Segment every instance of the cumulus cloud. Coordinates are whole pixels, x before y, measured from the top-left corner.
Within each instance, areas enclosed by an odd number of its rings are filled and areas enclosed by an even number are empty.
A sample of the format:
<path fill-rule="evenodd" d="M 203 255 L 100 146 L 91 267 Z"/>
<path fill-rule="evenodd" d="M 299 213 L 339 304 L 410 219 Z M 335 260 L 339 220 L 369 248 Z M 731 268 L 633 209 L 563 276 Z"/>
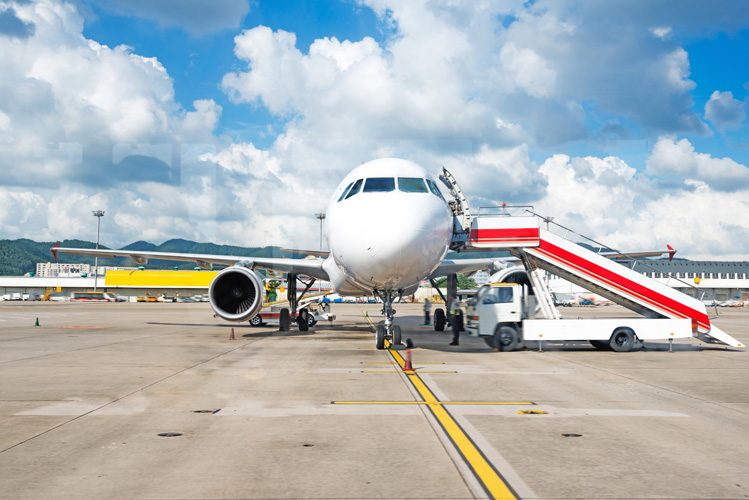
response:
<path fill-rule="evenodd" d="M 647 162 L 646 172 L 653 176 L 673 179 L 685 186 L 697 183 L 703 183 L 713 190 L 720 192 L 740 192 L 749 189 L 749 168 L 729 158 L 714 158 L 707 154 L 695 152 L 693 145 L 686 139 L 677 140 L 672 137 L 662 137 L 657 141 Z"/>
<path fill-rule="evenodd" d="M 664 249 L 667 243 L 676 248 L 682 256 L 694 259 L 714 259 L 718 255 L 726 259 L 745 260 L 749 249 L 749 220 L 736 214 L 745 214 L 749 208 L 749 185 L 737 186 L 732 196 L 701 181 L 685 181 L 681 189 L 665 190 L 657 178 L 637 173 L 635 169 L 616 157 L 598 158 L 594 157 L 572 158 L 566 155 L 554 155 L 543 163 L 540 170 L 548 179 L 548 188 L 537 204 L 537 211 L 578 232 L 619 250 Z M 682 141 L 662 139 L 651 153 L 648 164 L 661 164 L 671 152 L 673 165 L 691 156 L 698 162 L 711 160 L 695 152 Z"/>
<path fill-rule="evenodd" d="M 705 118 L 714 124 L 717 129 L 721 131 L 731 128 L 740 127 L 746 118 L 746 114 L 745 103 L 734 98 L 731 91 L 722 92 L 715 90 L 708 101 L 705 106 Z"/>

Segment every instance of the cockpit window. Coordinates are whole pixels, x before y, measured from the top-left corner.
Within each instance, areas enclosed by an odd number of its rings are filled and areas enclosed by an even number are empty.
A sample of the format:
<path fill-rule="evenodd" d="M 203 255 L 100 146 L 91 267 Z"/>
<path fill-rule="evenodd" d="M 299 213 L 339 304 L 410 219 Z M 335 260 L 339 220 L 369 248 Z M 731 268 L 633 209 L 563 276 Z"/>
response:
<path fill-rule="evenodd" d="M 430 189 L 433 193 L 439 197 L 444 200 L 444 198 L 438 187 L 435 183 L 435 182 L 430 179 L 426 179 L 427 183 L 428 184 Z"/>
<path fill-rule="evenodd" d="M 361 178 L 354 183 L 345 199 L 348 199 L 359 192 L 360 189 L 363 181 Z"/>
<path fill-rule="evenodd" d="M 400 191 L 412 193 L 427 193 L 428 191 L 423 179 L 417 178 L 410 178 L 398 177 L 398 187 Z"/>
<path fill-rule="evenodd" d="M 354 183 L 355 182 L 351 182 L 343 191 L 338 201 L 338 202 L 342 201 L 351 187 Z"/>
<path fill-rule="evenodd" d="M 365 181 L 363 192 L 389 192 L 395 190 L 395 178 L 369 178 Z"/>

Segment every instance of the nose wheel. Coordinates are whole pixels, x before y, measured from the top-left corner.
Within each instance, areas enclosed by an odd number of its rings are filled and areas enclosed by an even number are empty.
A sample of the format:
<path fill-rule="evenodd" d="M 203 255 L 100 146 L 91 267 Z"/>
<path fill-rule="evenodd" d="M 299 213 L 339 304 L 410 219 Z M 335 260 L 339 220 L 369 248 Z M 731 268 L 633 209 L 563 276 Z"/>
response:
<path fill-rule="evenodd" d="M 396 312 L 392 306 L 396 293 L 400 296 L 400 292 L 388 291 L 378 291 L 377 293 L 384 303 L 382 312 L 385 318 L 384 325 L 378 325 L 375 330 L 376 338 L 376 349 L 384 349 L 385 345 L 385 339 L 389 339 L 392 345 L 401 345 L 401 326 L 393 324 L 393 318 Z"/>

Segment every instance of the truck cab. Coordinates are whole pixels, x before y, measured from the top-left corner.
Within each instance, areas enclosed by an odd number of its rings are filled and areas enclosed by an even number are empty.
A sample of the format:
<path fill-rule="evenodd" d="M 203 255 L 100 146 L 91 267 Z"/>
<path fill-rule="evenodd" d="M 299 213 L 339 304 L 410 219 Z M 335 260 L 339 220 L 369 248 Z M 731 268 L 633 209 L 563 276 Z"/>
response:
<path fill-rule="evenodd" d="M 515 283 L 493 283 L 482 286 L 478 291 L 475 297 L 468 301 L 465 329 L 469 335 L 483 337 L 489 346 L 501 350 L 512 350 L 522 343 L 522 321 L 537 314 L 538 310 L 535 296 L 530 294 L 528 286 Z"/>

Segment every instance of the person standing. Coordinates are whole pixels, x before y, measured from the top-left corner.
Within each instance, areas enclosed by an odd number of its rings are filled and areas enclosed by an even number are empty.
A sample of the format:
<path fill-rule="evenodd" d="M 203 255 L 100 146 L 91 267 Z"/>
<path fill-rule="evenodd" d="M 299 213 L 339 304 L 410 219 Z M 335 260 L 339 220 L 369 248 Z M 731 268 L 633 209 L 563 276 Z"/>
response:
<path fill-rule="evenodd" d="M 452 319 L 451 320 L 453 331 L 453 341 L 448 345 L 455 346 L 459 345 L 459 336 L 461 331 L 463 331 L 464 324 L 462 306 L 461 300 L 457 297 L 452 302 L 450 310 Z"/>
<path fill-rule="evenodd" d="M 425 325 L 430 325 L 431 321 L 430 310 L 431 312 L 431 302 L 428 297 L 426 299 L 425 297 L 423 309 L 425 314 Z"/>

